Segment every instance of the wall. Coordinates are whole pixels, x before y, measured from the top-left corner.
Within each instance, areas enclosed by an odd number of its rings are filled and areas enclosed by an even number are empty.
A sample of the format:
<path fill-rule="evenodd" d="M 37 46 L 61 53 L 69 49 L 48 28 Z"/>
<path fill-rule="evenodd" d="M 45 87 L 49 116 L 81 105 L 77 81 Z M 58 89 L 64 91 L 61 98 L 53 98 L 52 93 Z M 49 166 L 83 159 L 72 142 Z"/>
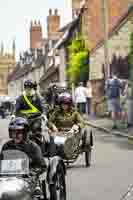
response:
<path fill-rule="evenodd" d="M 129 51 L 129 45 L 130 35 L 133 30 L 132 19 L 133 21 L 133 12 L 130 16 L 130 19 L 124 24 L 122 24 L 122 27 L 115 33 L 111 36 L 108 42 L 108 44 L 109 50 L 108 48 L 109 54 L 109 59 L 110 65 L 114 56 L 115 55 L 118 59 L 120 56 L 123 57 L 123 58 L 127 56 Z M 98 79 L 102 79 L 103 77 L 102 70 L 103 72 L 104 56 L 104 49 L 103 45 L 102 45 L 93 52 L 90 57 L 90 79 L 93 80 Z"/>
<path fill-rule="evenodd" d="M 122 23 L 120 29 L 117 29 L 111 36 L 108 42 L 109 52 L 109 63 L 111 64 L 113 61 L 114 56 L 118 59 L 120 58 L 124 60 L 127 56 L 128 55 L 130 42 L 129 43 L 130 37 L 130 35 L 133 30 L 133 23 L 132 25 L 133 17 L 133 12 L 129 15 L 128 19 L 124 19 L 128 21 L 126 21 Z M 103 83 L 102 79 L 104 78 L 103 73 L 104 55 L 104 48 L 102 44 L 101 46 L 97 47 L 94 52 L 90 55 L 90 77 L 89 77 L 92 82 L 93 92 L 93 98 L 92 109 L 94 112 L 96 104 L 102 97 L 103 93 L 102 87 L 103 85 Z M 114 66 L 114 68 L 117 72 L 117 66 Z M 121 62 L 121 68 L 122 66 L 123 62 L 122 64 Z M 101 90 L 98 89 L 101 88 Z M 98 92 L 101 91 L 101 93 Z"/>
<path fill-rule="evenodd" d="M 60 48 L 62 49 L 59 50 L 60 61 L 59 70 L 59 81 L 61 82 L 65 82 L 66 80 L 66 71 L 65 73 L 66 67 L 66 63 L 67 65 L 66 60 L 66 52 L 64 46 Z"/>

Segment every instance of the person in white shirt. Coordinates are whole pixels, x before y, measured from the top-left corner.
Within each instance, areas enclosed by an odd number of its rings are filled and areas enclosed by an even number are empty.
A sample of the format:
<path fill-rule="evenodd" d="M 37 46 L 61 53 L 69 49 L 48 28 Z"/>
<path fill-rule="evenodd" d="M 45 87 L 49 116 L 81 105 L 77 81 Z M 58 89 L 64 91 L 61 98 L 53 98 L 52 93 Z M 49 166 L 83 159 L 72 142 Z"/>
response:
<path fill-rule="evenodd" d="M 87 114 L 89 115 L 91 111 L 91 106 L 92 94 L 92 90 L 91 83 L 92 82 L 88 81 L 86 89 L 87 97 L 86 96 L 87 100 L 87 104 L 86 102 L 87 106 L 86 107 L 87 109 Z"/>
<path fill-rule="evenodd" d="M 86 112 L 86 103 L 87 97 L 86 99 L 87 95 L 86 88 L 84 87 L 82 82 L 80 82 L 79 85 L 75 90 L 75 102 L 78 110 L 81 114 L 85 114 Z"/>

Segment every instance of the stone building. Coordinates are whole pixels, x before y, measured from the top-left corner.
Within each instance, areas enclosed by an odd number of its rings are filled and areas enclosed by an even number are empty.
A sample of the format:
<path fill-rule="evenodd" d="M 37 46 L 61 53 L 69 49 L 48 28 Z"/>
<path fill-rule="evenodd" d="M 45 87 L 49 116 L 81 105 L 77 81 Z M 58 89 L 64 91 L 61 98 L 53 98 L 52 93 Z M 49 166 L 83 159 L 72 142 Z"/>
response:
<path fill-rule="evenodd" d="M 128 55 L 129 51 L 130 41 L 130 35 L 133 30 L 133 26 L 132 22 L 133 18 L 133 8 L 130 8 L 119 20 L 115 27 L 113 29 L 109 34 L 108 46 L 109 48 L 109 63 L 110 71 L 118 73 L 119 77 L 124 79 L 128 79 L 129 73 Z M 104 77 L 104 72 L 103 74 L 104 68 L 104 41 L 101 41 L 91 53 L 90 62 L 92 67 L 90 69 L 90 78 L 93 84 L 93 88 L 95 98 L 94 100 L 94 104 L 97 103 L 96 100 L 97 98 L 98 100 L 101 95 L 102 87 L 102 81 Z"/>
<path fill-rule="evenodd" d="M 44 74 L 42 77 L 40 81 L 40 85 L 43 90 L 46 90 L 51 82 L 59 82 L 64 84 L 67 85 L 68 79 L 66 75 L 66 71 L 68 60 L 68 50 L 67 48 L 69 43 L 72 39 L 79 31 L 79 22 L 80 17 L 78 17 L 65 26 L 58 30 L 59 34 L 62 35 L 52 47 L 53 48 L 49 48 L 47 54 L 46 53 L 45 68 Z"/>
<path fill-rule="evenodd" d="M 31 58 L 31 54 L 26 54 L 25 60 L 24 63 L 21 57 L 19 61 L 16 65 L 15 68 L 12 73 L 8 76 L 8 95 L 12 97 L 15 97 L 21 94 L 24 88 L 23 87 L 24 82 L 26 79 L 30 79 L 39 83 L 40 79 L 44 73 L 44 58 L 45 58 L 43 54 L 35 53 L 33 56 L 33 53 Z M 38 55 L 35 55 L 36 54 Z"/>
<path fill-rule="evenodd" d="M 42 29 L 40 22 L 37 23 L 36 21 L 32 22 L 31 21 L 30 31 L 29 29 L 30 39 L 30 49 L 22 53 L 20 53 L 20 57 L 18 63 L 14 64 L 14 70 L 9 74 L 8 79 L 8 95 L 14 97 L 19 95 L 23 90 L 23 84 L 26 79 L 31 79 L 36 82 L 39 83 L 40 79 L 42 76 L 44 72 L 44 64 L 45 52 L 47 41 L 47 40 L 43 38 Z"/>
<path fill-rule="evenodd" d="M 108 32 L 110 32 L 117 23 L 118 21 L 121 17 L 126 12 L 128 8 L 133 2 L 133 0 L 111 0 L 107 0 L 105 5 L 103 3 L 105 2 L 102 0 L 91 0 L 91 2 L 90 4 L 90 0 L 72 0 L 72 11 L 75 13 L 79 12 L 82 3 L 85 3 L 86 5 L 86 10 L 83 17 L 86 20 L 83 20 L 82 27 L 85 31 L 86 33 L 86 27 L 88 30 L 88 36 L 90 44 L 90 48 L 92 49 L 96 47 L 97 43 L 103 39 L 104 37 L 104 26 L 105 20 L 106 20 L 107 20 L 108 26 Z M 105 19 L 105 14 L 104 16 L 105 8 L 107 13 L 107 18 L 108 19 Z M 75 16 L 74 14 L 73 18 Z M 83 33 L 84 35 L 84 30 Z"/>
<path fill-rule="evenodd" d="M 90 4 L 90 0 L 85 0 L 86 8 L 83 13 L 82 18 L 81 31 L 83 36 L 88 39 L 87 44 L 90 50 L 90 75 L 89 79 L 91 80 L 93 89 L 93 105 L 92 107 L 94 112 L 96 109 L 96 105 L 100 105 L 101 100 L 104 92 L 103 88 L 104 86 L 104 81 L 106 78 L 107 69 L 106 60 L 109 64 L 110 72 L 114 71 L 118 72 L 120 78 L 128 78 L 128 62 L 127 58 L 129 46 L 129 36 L 132 29 L 132 12 L 130 6 L 133 2 L 133 0 L 119 0 L 115 1 L 115 0 L 102 1 L 92 0 Z M 73 4 L 73 9 L 77 10 L 77 4 L 73 3 L 78 1 L 72 0 Z M 108 37 L 107 47 L 105 49 L 105 36 Z M 78 4 L 80 8 L 80 3 L 78 3 Z M 88 15 L 88 19 L 86 18 Z"/>
<path fill-rule="evenodd" d="M 49 14 L 47 18 L 47 31 L 48 35 L 45 39 L 43 38 L 42 27 L 40 23 L 41 22 L 34 21 L 31 22 L 30 29 L 29 34 L 30 32 L 30 47 L 28 51 L 26 51 L 20 55 L 20 59 L 15 68 L 12 74 L 9 76 L 8 81 L 8 91 L 9 95 L 17 96 L 18 95 L 22 92 L 23 88 L 23 83 L 25 79 L 29 78 L 39 83 L 42 76 L 46 73 L 46 75 L 50 72 L 51 74 L 51 67 L 49 70 L 50 63 L 52 62 L 51 58 L 47 55 L 59 39 L 62 34 L 62 33 L 58 31 L 60 27 L 60 17 L 58 14 L 58 10 L 56 9 L 55 8 L 54 13 L 50 8 L 49 13 Z M 56 56 L 56 64 L 58 58 Z M 52 76 L 49 81 L 52 81 Z"/>
<path fill-rule="evenodd" d="M 12 48 L 12 53 L 5 53 L 4 51 L 4 47 L 3 43 L 1 44 L 0 59 L 0 95 L 7 95 L 8 93 L 8 81 L 7 83 L 8 76 L 13 70 L 16 62 L 15 55 L 15 41 L 13 41 Z"/>

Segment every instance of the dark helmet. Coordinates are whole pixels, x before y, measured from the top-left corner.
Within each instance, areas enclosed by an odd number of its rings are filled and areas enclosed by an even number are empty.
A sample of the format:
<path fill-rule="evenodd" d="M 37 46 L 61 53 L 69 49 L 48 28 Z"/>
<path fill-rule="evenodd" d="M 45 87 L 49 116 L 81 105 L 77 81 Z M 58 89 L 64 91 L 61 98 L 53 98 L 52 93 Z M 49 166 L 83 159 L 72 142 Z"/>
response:
<path fill-rule="evenodd" d="M 28 81 L 27 79 L 24 83 L 24 88 L 28 88 L 26 87 L 33 88 L 34 86 L 34 85 L 33 81 L 29 79 Z"/>
<path fill-rule="evenodd" d="M 72 105 L 73 103 L 71 94 L 68 93 L 64 95 L 60 95 L 59 98 L 59 102 L 60 106 L 62 104 L 67 104 Z"/>
<path fill-rule="evenodd" d="M 42 131 L 41 126 L 41 120 L 39 119 L 37 120 L 35 120 L 31 125 L 32 132 L 35 132 L 33 133 L 37 132 L 41 132 Z"/>
<path fill-rule="evenodd" d="M 11 123 L 10 121 L 8 129 L 9 133 L 9 137 L 12 138 L 12 132 L 18 130 L 23 130 L 23 132 L 24 140 L 25 140 L 27 136 L 27 132 L 29 131 L 29 125 L 27 119 L 20 117 L 16 117 L 15 119 L 11 120 Z"/>

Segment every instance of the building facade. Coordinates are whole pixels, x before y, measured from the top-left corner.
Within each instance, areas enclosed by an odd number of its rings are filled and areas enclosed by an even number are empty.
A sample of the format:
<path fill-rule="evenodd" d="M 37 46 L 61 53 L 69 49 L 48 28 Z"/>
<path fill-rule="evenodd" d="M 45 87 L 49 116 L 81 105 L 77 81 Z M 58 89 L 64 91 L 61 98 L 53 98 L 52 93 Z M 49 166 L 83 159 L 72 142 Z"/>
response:
<path fill-rule="evenodd" d="M 4 45 L 2 44 L 1 43 L 0 59 L 0 95 L 7 95 L 8 93 L 8 83 L 7 78 L 8 80 L 8 76 L 13 70 L 16 62 L 15 55 L 15 41 L 13 41 L 12 48 L 12 53 L 5 53 L 4 50 Z"/>
<path fill-rule="evenodd" d="M 49 13 L 49 14 L 47 18 L 47 38 L 43 39 L 42 27 L 40 23 L 41 22 L 34 21 L 31 22 L 30 29 L 29 34 L 30 32 L 30 47 L 28 51 L 26 51 L 20 55 L 20 59 L 15 68 L 13 73 L 9 76 L 8 83 L 8 94 L 12 96 L 18 96 L 23 90 L 23 83 L 26 78 L 31 79 L 39 83 L 44 74 L 47 74 L 51 73 L 51 69 L 50 67 L 53 59 L 57 66 L 59 61 L 58 56 L 54 57 L 49 56 L 49 54 L 52 48 L 56 43 L 59 39 L 62 33 L 58 31 L 60 27 L 60 17 L 58 14 L 58 10 L 56 9 L 55 8 L 54 13 L 50 8 Z M 55 75 L 50 77 L 47 75 L 48 76 L 48 80 L 50 82 L 53 80 L 57 80 L 56 75 L 58 75 L 58 73 L 56 74 L 55 72 Z M 44 81 L 42 85 L 42 89 L 44 84 L 46 84 L 47 81 Z M 52 68 L 52 71 L 54 71 L 54 68 Z"/>
<path fill-rule="evenodd" d="M 88 46 L 90 50 L 90 75 L 89 79 L 91 80 L 93 89 L 93 99 L 92 112 L 96 112 L 96 105 L 99 105 L 98 112 L 100 108 L 100 103 L 104 94 L 104 81 L 107 77 L 107 71 L 109 70 L 110 74 L 115 71 L 118 73 L 120 78 L 128 78 L 128 71 L 129 67 L 127 58 L 129 49 L 129 40 L 130 34 L 133 30 L 132 23 L 132 12 L 130 8 L 133 2 L 133 0 L 116 0 L 118 1 L 112 0 L 107 0 L 109 1 L 101 0 L 102 1 L 92 0 L 90 4 L 90 0 L 85 0 L 86 8 L 83 14 L 82 19 L 82 27 L 81 25 L 82 35 L 88 38 Z M 73 9 L 77 10 L 77 4 L 72 3 Z M 72 2 L 77 2 L 76 0 L 72 0 Z M 78 5 L 80 6 L 80 2 Z M 88 19 L 85 18 L 88 17 Z"/>
<path fill-rule="evenodd" d="M 37 55 L 37 58 L 35 59 L 31 59 L 30 62 L 24 62 L 23 65 L 20 58 L 20 60 L 16 65 L 15 69 L 14 70 L 10 76 L 8 78 L 8 95 L 12 97 L 14 97 L 18 96 L 22 93 L 24 89 L 23 85 L 25 80 L 30 79 L 39 83 L 40 79 L 44 73 L 44 55 Z M 29 60 L 29 57 L 28 58 Z"/>

